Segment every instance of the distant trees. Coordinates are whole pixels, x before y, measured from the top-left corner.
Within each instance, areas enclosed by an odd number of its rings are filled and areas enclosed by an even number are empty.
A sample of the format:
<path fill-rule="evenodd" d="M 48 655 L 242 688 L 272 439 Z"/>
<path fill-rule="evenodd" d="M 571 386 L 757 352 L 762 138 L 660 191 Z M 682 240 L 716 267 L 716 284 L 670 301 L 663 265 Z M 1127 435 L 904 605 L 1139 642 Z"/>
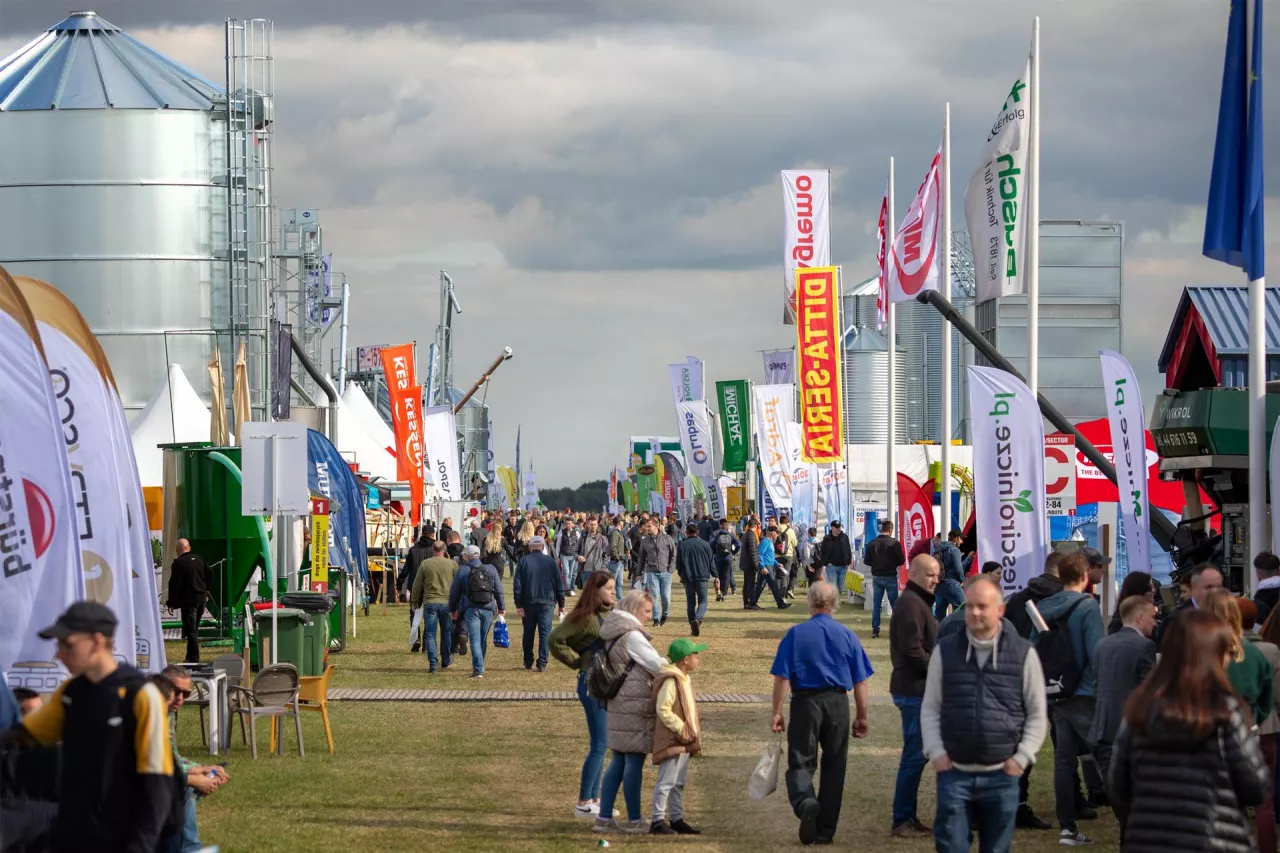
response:
<path fill-rule="evenodd" d="M 576 489 L 566 488 L 539 488 L 539 494 L 542 502 L 548 509 L 559 510 L 570 508 L 576 511 L 600 511 L 608 504 L 608 482 L 602 479 L 584 483 Z"/>

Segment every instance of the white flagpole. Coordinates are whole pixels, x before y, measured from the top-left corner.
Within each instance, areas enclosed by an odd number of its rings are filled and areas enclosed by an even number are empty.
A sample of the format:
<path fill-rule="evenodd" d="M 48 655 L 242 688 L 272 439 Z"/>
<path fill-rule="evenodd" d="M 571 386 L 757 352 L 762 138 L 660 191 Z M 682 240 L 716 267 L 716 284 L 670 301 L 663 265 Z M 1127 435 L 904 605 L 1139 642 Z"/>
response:
<path fill-rule="evenodd" d="M 942 393 L 941 430 L 941 496 L 940 529 L 943 536 L 947 535 L 951 526 L 951 496 L 950 459 L 952 407 L 952 331 L 950 323 L 944 319 L 941 325 L 941 346 L 942 360 L 941 371 Z M 941 184 L 941 227 L 943 231 L 943 241 L 941 280 L 942 295 L 949 301 L 951 297 L 951 193 L 950 170 L 950 106 L 948 101 L 944 108 L 943 153 Z"/>
<path fill-rule="evenodd" d="M 1248 542 L 1251 561 L 1274 544 L 1268 542 L 1270 531 L 1267 520 L 1268 449 L 1266 445 L 1266 336 L 1265 275 L 1248 282 L 1249 333 L 1248 368 L 1249 408 L 1249 529 Z M 1254 4 L 1252 13 L 1248 19 L 1249 68 L 1254 67 L 1251 52 L 1254 43 L 1253 32 L 1260 7 Z M 1244 574 L 1244 594 L 1249 595 L 1256 585 L 1253 571 L 1246 570 Z"/>
<path fill-rule="evenodd" d="M 1026 200 L 1027 206 L 1025 264 L 1027 288 L 1027 337 L 1028 355 L 1027 370 L 1028 386 L 1033 396 L 1038 396 L 1039 246 L 1040 218 L 1039 134 L 1040 90 L 1040 18 L 1036 16 L 1033 23 L 1032 60 L 1030 93 L 1029 145 L 1027 163 L 1030 179 Z"/>
<path fill-rule="evenodd" d="M 896 517 L 896 410 L 897 406 L 896 323 L 896 309 L 885 281 L 886 295 L 886 324 L 888 343 L 887 372 L 887 401 L 888 405 L 887 450 L 887 519 L 893 521 Z M 894 207 L 894 158 L 889 157 L 885 233 L 886 250 L 885 276 L 893 263 L 894 241 L 896 237 L 896 221 Z M 853 517 L 850 510 L 850 522 Z M 851 490 L 851 476 L 849 480 Z"/>

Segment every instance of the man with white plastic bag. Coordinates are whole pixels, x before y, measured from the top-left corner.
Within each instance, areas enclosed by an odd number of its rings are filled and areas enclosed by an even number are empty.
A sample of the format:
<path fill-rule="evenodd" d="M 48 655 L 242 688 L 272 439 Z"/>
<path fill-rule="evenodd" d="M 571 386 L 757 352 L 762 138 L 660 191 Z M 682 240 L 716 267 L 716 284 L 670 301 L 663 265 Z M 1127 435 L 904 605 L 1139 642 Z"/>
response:
<path fill-rule="evenodd" d="M 766 749 L 765 754 L 761 757 L 749 778 L 747 786 L 749 796 L 753 799 L 759 800 L 774 792 L 777 788 L 779 769 L 781 762 L 781 738 L 775 738 Z"/>
<path fill-rule="evenodd" d="M 808 592 L 810 619 L 789 629 L 780 642 L 771 671 L 774 678 L 772 701 L 772 731 L 788 733 L 786 787 L 794 813 L 800 818 L 799 837 L 802 844 L 831 843 L 836 830 L 843 796 L 849 737 L 866 737 L 868 731 L 869 679 L 874 671 L 856 635 L 832 617 L 839 603 L 835 585 L 824 581 L 813 585 Z M 781 710 L 789 692 L 792 698 L 789 731 Z M 848 692 L 853 691 L 857 714 L 850 725 Z M 816 769 L 821 775 L 819 790 L 815 796 L 814 779 Z"/>

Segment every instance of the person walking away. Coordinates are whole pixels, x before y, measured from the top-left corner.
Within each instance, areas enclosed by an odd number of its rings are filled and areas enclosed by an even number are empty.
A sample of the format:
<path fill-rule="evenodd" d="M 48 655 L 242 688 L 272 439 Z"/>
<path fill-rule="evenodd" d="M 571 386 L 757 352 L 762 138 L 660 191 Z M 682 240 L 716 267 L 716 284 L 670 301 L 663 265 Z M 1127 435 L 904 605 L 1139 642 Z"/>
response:
<path fill-rule="evenodd" d="M 593 517 L 586 522 L 586 532 L 583 536 L 580 544 L 579 565 L 580 569 L 579 582 L 579 587 L 583 587 L 585 583 L 585 578 L 595 571 L 605 571 L 609 569 L 610 549 L 608 538 L 600 532 L 598 520 Z"/>
<path fill-rule="evenodd" d="M 700 635 L 702 623 L 706 614 L 709 581 L 712 575 L 713 553 L 710 545 L 698 535 L 697 525 L 690 523 L 686 529 L 687 536 L 677 546 L 676 567 L 679 578 L 685 589 L 688 621 L 692 635 L 696 637 Z"/>
<path fill-rule="evenodd" d="M 852 562 L 852 548 L 849 538 L 842 528 L 840 521 L 836 520 L 831 523 L 829 532 L 822 542 L 819 560 L 823 565 L 828 580 L 836 586 L 841 600 L 845 599 L 845 581 L 848 570 Z"/>
<path fill-rule="evenodd" d="M 930 659 L 937 637 L 937 621 L 934 615 L 934 590 L 938 586 L 941 569 L 936 558 L 920 554 L 910 564 L 907 586 L 899 597 L 899 604 L 890 623 L 890 654 L 892 665 L 890 688 L 891 697 L 901 716 L 903 744 L 894 796 L 891 835 L 896 838 L 929 837 L 933 829 L 919 821 L 917 809 L 919 783 L 926 763 L 921 737 L 920 716 Z"/>
<path fill-rule="evenodd" d="M 807 586 L 821 579 L 821 566 L 817 559 L 819 543 L 817 539 L 817 528 L 809 527 L 799 539 L 797 547 L 797 558 L 800 569 L 803 570 Z"/>
<path fill-rule="evenodd" d="M 1093 659 L 1097 644 L 1105 634 L 1098 602 L 1084 590 L 1089 583 L 1087 559 L 1081 552 L 1064 555 L 1058 566 L 1059 579 L 1063 582 L 1063 590 L 1041 601 L 1038 609 L 1052 630 L 1051 634 L 1041 634 L 1035 641 L 1043 663 L 1048 667 L 1048 693 L 1054 737 L 1054 782 L 1056 811 L 1060 828 L 1059 841 L 1060 846 L 1081 846 L 1094 843 L 1077 826 L 1076 798 L 1077 792 L 1076 777 L 1079 757 L 1094 754 L 1088 731 L 1092 728 L 1096 701 L 1096 686 Z M 1071 655 L 1050 656 L 1050 636 L 1056 651 L 1069 644 Z M 1054 637 L 1059 631 L 1065 633 L 1065 639 Z"/>
<path fill-rule="evenodd" d="M 1093 722 L 1088 734 L 1088 741 L 1093 744 L 1101 772 L 1105 775 L 1109 772 L 1115 740 L 1124 715 L 1125 704 L 1134 691 L 1156 666 L 1156 645 L 1150 638 L 1155 627 L 1157 610 L 1152 599 L 1133 596 L 1120 603 L 1121 630 L 1100 640 L 1095 650 L 1093 661 L 1097 697 Z M 1123 849 L 1126 815 L 1110 795 L 1119 825 Z"/>
<path fill-rule="evenodd" d="M 585 713 L 589 738 L 589 750 L 582 767 L 578 799 L 574 809 L 574 817 L 592 819 L 599 816 L 600 791 L 607 744 L 607 720 L 605 704 L 591 696 L 587 691 L 586 670 L 592 651 L 601 645 L 600 634 L 602 621 L 616 603 L 616 588 L 613 576 L 602 571 L 590 574 L 572 611 L 552 629 L 549 640 L 550 653 L 555 659 L 577 672 L 577 695 Z"/>
<path fill-rule="evenodd" d="M 428 674 L 433 674 L 452 665 L 453 643 L 453 619 L 451 601 L 451 593 L 459 568 L 456 562 L 448 557 L 446 545 L 443 541 L 437 540 L 432 543 L 432 555 L 419 566 L 416 572 L 410 603 L 413 609 L 422 608 L 426 651 L 429 667 Z"/>
<path fill-rule="evenodd" d="M 1123 850 L 1127 853 L 1167 853 L 1171 851 L 1214 851 L 1218 853 L 1252 853 L 1256 848 L 1247 808 L 1263 804 L 1271 782 L 1257 736 L 1252 732 L 1247 706 L 1234 694 L 1224 668 L 1233 655 L 1234 636 L 1229 625 L 1211 613 L 1188 607 L 1168 622 L 1155 670 L 1132 694 L 1114 744 L 1108 786 L 1113 803 L 1127 812 Z"/>
<path fill-rule="evenodd" d="M 213 583 L 212 573 L 199 556 L 192 552 L 189 540 L 179 538 L 176 548 L 178 555 L 171 565 L 167 606 L 181 611 L 182 633 L 186 641 L 186 663 L 200 663 L 199 625 L 209 590 Z"/>
<path fill-rule="evenodd" d="M 455 619 L 462 615 L 465 620 L 469 639 L 473 670 L 470 677 L 476 679 L 483 678 L 489 631 L 495 615 L 505 616 L 505 608 L 503 588 L 495 568 L 481 563 L 479 549 L 469 545 L 462 554 L 467 564 L 456 573 L 450 592 L 450 609 Z"/>
<path fill-rule="evenodd" d="M 528 542 L 535 534 L 535 528 L 531 520 L 526 519 L 519 529 L 516 540 L 516 557 L 517 561 L 528 553 Z"/>
<path fill-rule="evenodd" d="M 622 529 L 622 521 L 621 516 L 614 515 L 608 534 L 608 569 L 613 574 L 615 581 L 615 589 L 619 590 L 623 589 L 624 575 L 629 545 L 627 538 Z"/>
<path fill-rule="evenodd" d="M 701 755 L 701 733 L 698 710 L 690 676 L 698 669 L 701 653 L 709 647 L 705 644 L 696 644 L 688 638 L 678 638 L 669 645 L 667 657 L 670 662 L 654 679 L 653 692 L 656 716 L 652 760 L 658 768 L 653 797 L 653 815 L 649 833 L 657 835 L 697 835 L 702 833 L 684 820 L 683 802 L 689 759 Z M 698 535 L 698 527 L 691 523 L 689 536 L 709 550 L 709 544 Z"/>
<path fill-rule="evenodd" d="M 701 518 L 697 526 L 697 535 L 710 545 L 710 543 L 717 530 L 718 526 L 711 518 L 709 514 L 704 514 Z"/>
<path fill-rule="evenodd" d="M 948 534 L 947 541 L 938 544 L 936 557 L 942 568 L 942 578 L 935 592 L 935 617 L 939 621 L 946 617 L 949 608 L 959 608 L 964 602 L 963 585 L 965 578 L 962 555 L 958 546 L 964 541 L 964 533 L 958 529 L 951 529 Z"/>
<path fill-rule="evenodd" d="M 879 523 L 879 535 L 870 541 L 864 551 L 864 560 L 871 569 L 872 579 L 873 610 L 872 617 L 872 639 L 878 639 L 880 631 L 882 599 L 887 595 L 891 609 L 896 605 L 898 594 L 898 581 L 900 567 L 907 561 L 901 543 L 893 537 L 893 522 L 886 520 Z"/>
<path fill-rule="evenodd" d="M 671 576 L 675 566 L 675 544 L 671 537 L 661 530 L 656 520 L 650 520 L 646 533 L 640 544 L 640 564 L 639 569 L 644 580 L 644 587 L 653 599 L 654 627 L 664 625 L 669 617 L 671 584 Z"/>
<path fill-rule="evenodd" d="M 772 667 L 772 732 L 787 732 L 786 790 L 794 813 L 800 819 L 799 836 L 802 845 L 831 843 L 835 834 L 842 804 L 850 732 L 857 739 L 868 734 L 869 679 L 874 671 L 856 635 L 833 618 L 839 602 L 834 584 L 818 582 L 806 592 L 810 619 L 789 628 L 780 642 Z M 850 726 L 848 692 L 853 691 L 857 715 Z M 791 693 L 790 726 L 783 720 L 782 707 Z M 816 797 L 814 790 L 815 770 L 821 774 Z"/>
<path fill-rule="evenodd" d="M 640 548 L 643 538 L 647 535 L 649 518 L 647 513 L 641 513 L 636 522 L 626 531 L 630 546 L 629 586 L 634 587 L 639 578 L 642 582 L 643 576 L 640 567 Z"/>
<path fill-rule="evenodd" d="M 1277 736 L 1280 731 L 1280 657 L 1280 617 L 1274 618 L 1268 617 L 1259 630 L 1245 630 L 1243 635 L 1246 642 L 1253 644 L 1273 666 L 1273 696 L 1275 704 L 1267 718 L 1258 727 L 1261 748 L 1273 780 L 1277 771 Z M 1256 808 L 1259 848 L 1264 853 L 1273 853 L 1276 849 L 1275 842 L 1275 785 L 1268 792 L 1268 801 Z M 1252 618 L 1257 619 L 1250 611 L 1250 602 L 1242 598 L 1236 603 L 1240 609 L 1243 623 Z M 1270 611 L 1274 617 L 1276 612 L 1274 608 Z M 1254 602 L 1253 610 L 1258 610 Z"/>
<path fill-rule="evenodd" d="M 714 559 L 715 576 L 718 582 L 717 601 L 723 601 L 733 587 L 733 558 L 741 549 L 741 544 L 733 532 L 727 519 L 722 517 L 719 522 L 719 529 L 714 536 L 711 543 Z"/>
<path fill-rule="evenodd" d="M 566 595 L 561 574 L 554 560 L 544 553 L 545 540 L 536 536 L 530 539 L 529 552 L 517 565 L 513 580 L 513 597 L 523 628 L 522 644 L 525 670 L 533 669 L 535 665 L 533 645 L 536 631 L 538 638 L 538 652 L 536 660 L 536 672 L 545 672 L 549 653 L 548 644 L 553 628 L 553 612 L 564 613 Z"/>
<path fill-rule="evenodd" d="M 642 814 L 641 793 L 644 765 L 653 750 L 655 711 L 652 693 L 653 680 L 669 662 L 654 649 L 650 635 L 642 628 L 652 619 L 653 605 L 651 595 L 643 590 L 631 590 L 601 622 L 601 639 L 611 664 L 625 673 L 619 692 L 607 704 L 607 744 L 614 756 L 602 780 L 599 815 L 592 830 L 599 832 L 646 833 L 649 827 Z M 621 827 L 612 815 L 619 787 L 623 789 L 628 821 Z"/>
<path fill-rule="evenodd" d="M 52 625 L 38 632 L 40 639 L 57 641 L 57 658 L 72 676 L 57 687 L 47 702 L 3 735 L 3 740 L 46 746 L 62 743 L 58 809 L 53 827 L 51 850 L 55 853 L 81 853 L 85 851 L 119 851 L 146 853 L 156 850 L 163 831 L 175 827 L 171 822 L 181 779 L 176 775 L 165 700 L 157 687 L 138 669 L 118 662 L 113 651 L 117 619 L 107 606 L 83 600 L 69 606 Z"/>
<path fill-rule="evenodd" d="M 787 609 L 792 605 L 784 599 L 782 585 L 776 576 L 779 570 L 775 550 L 775 543 L 778 539 L 778 528 L 771 526 L 766 532 L 764 538 L 760 540 L 759 553 L 759 573 L 753 598 L 757 603 L 765 585 L 768 585 L 775 599 L 778 609 Z"/>
<path fill-rule="evenodd" d="M 397 581 L 398 588 L 403 589 L 409 596 L 411 604 L 409 611 L 409 617 L 411 628 L 418 608 L 412 604 L 412 594 L 420 566 L 433 555 L 434 536 L 432 532 L 434 529 L 428 520 L 422 529 L 419 538 L 408 550 L 405 561 Z M 420 634 L 413 632 L 410 651 L 415 654 L 421 650 Z"/>
<path fill-rule="evenodd" d="M 1253 563 L 1259 581 L 1254 588 L 1254 602 L 1258 611 L 1258 624 L 1264 624 L 1280 602 L 1280 557 L 1269 551 L 1259 552 Z"/>
<path fill-rule="evenodd" d="M 564 586 L 569 596 L 575 595 L 576 581 L 580 566 L 581 533 L 577 528 L 573 519 L 569 516 L 564 522 L 559 531 L 555 541 L 556 550 L 564 578 Z"/>
<path fill-rule="evenodd" d="M 507 549 L 499 525 L 495 523 L 490 527 L 481 544 L 481 559 L 482 563 L 494 566 L 498 573 L 500 579 L 505 578 L 508 561 Z"/>
<path fill-rule="evenodd" d="M 980 853 L 1009 853 L 1018 805 L 1018 778 L 1034 761 L 1048 730 L 1044 675 L 1035 649 L 1004 621 L 1003 591 L 993 575 L 979 574 L 965 581 L 964 629 L 940 636 L 931 656 L 921 711 L 921 733 L 924 752 L 937 771 L 937 812 L 934 825 L 935 846 L 939 853 L 968 853 L 972 829 L 977 829 Z"/>
<path fill-rule="evenodd" d="M 778 581 L 786 598 L 794 598 L 793 590 L 795 585 L 797 565 L 796 555 L 798 543 L 798 535 L 792 526 L 788 515 L 784 514 L 779 517 L 778 536 L 775 542 L 775 553 L 778 564 Z"/>
<path fill-rule="evenodd" d="M 758 520 L 754 516 L 746 520 L 741 543 L 740 566 L 744 575 L 744 583 L 742 594 L 744 610 L 759 610 L 756 594 L 760 565 L 760 529 Z"/>

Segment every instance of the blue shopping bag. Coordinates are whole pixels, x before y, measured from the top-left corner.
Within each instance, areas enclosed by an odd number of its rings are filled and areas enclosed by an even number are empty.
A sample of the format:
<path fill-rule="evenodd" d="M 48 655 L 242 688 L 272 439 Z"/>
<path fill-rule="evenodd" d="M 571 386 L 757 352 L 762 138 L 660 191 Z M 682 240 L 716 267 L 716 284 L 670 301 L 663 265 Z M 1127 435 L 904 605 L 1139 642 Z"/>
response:
<path fill-rule="evenodd" d="M 494 646 L 498 648 L 509 648 L 510 642 L 508 627 L 504 616 L 499 616 L 494 626 L 493 635 Z"/>

